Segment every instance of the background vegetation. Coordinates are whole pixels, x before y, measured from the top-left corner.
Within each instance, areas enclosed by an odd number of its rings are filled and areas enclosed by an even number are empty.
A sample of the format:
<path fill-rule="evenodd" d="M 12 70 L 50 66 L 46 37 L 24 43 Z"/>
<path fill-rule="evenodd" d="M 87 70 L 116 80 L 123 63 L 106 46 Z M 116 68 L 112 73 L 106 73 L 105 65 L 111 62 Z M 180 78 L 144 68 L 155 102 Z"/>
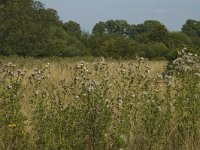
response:
<path fill-rule="evenodd" d="M 98 22 L 94 27 L 91 34 L 81 31 L 80 25 L 73 21 L 63 22 L 60 20 L 56 10 L 50 9 L 46 9 L 41 2 L 30 0 L 0 0 L 0 55 L 9 56 L 9 55 L 30 56 L 38 57 L 59 56 L 63 57 L 86 56 L 100 56 L 116 58 L 134 58 L 137 56 L 142 56 L 151 59 L 165 59 L 170 60 L 177 57 L 177 49 L 185 47 L 189 47 L 191 51 L 199 54 L 200 40 L 200 21 L 188 19 L 180 32 L 170 32 L 161 22 L 154 20 L 148 20 L 141 24 L 136 25 L 127 23 L 125 20 L 109 20 L 105 22 Z"/>

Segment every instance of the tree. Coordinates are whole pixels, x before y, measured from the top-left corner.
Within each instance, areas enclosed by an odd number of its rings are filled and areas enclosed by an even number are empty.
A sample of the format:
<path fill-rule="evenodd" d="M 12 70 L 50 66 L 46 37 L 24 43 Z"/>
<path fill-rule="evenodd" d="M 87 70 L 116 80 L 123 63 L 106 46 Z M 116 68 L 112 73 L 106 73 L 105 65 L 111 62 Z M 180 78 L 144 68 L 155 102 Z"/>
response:
<path fill-rule="evenodd" d="M 167 43 L 167 42 L 169 39 L 169 33 L 165 26 L 163 25 L 158 25 L 154 27 L 151 31 L 149 35 L 149 38 L 150 40 L 160 42 Z"/>
<path fill-rule="evenodd" d="M 106 23 L 99 21 L 101 22 L 99 22 L 96 24 L 95 25 L 93 28 L 92 33 L 94 35 L 100 35 L 105 34 L 106 29 L 105 24 Z"/>
<path fill-rule="evenodd" d="M 92 34 L 100 35 L 105 34 L 110 34 L 115 33 L 125 36 L 129 36 L 130 26 L 127 22 L 128 21 L 122 20 L 109 20 L 105 22 L 100 22 L 95 25 L 93 29 Z"/>
<path fill-rule="evenodd" d="M 119 34 L 110 34 L 102 36 L 100 40 L 98 38 L 99 42 L 98 44 L 99 46 L 95 49 L 96 53 L 95 51 L 96 56 L 100 56 L 116 58 L 121 58 L 119 57 L 126 58 L 134 58 L 135 56 L 135 52 L 136 50 L 134 46 L 136 45 L 136 42 Z"/>
<path fill-rule="evenodd" d="M 141 34 L 146 33 L 151 33 L 155 28 L 159 26 L 163 26 L 164 25 L 159 22 L 160 21 L 154 20 L 146 20 L 143 24 L 133 25 L 131 25 L 131 29 L 133 33 Z"/>
<path fill-rule="evenodd" d="M 36 2 L 32 0 L 10 0 L 2 9 L 0 16 L 0 23 L 1 21 L 0 28 L 1 32 L 0 33 L 0 53 L 4 55 L 16 54 L 24 56 L 37 56 L 44 55 L 50 48 L 50 42 L 49 38 L 50 34 L 50 27 L 57 25 L 59 26 L 60 22 L 56 11 L 52 9 L 44 9 L 42 2 Z"/>
<path fill-rule="evenodd" d="M 169 32 L 165 26 L 161 23 L 159 21 L 153 20 L 148 20 L 141 24 L 134 26 L 132 26 L 131 31 L 131 35 L 129 36 L 139 42 L 143 43 L 147 43 L 153 41 L 161 42 L 166 43 L 167 39 L 168 41 Z"/>
<path fill-rule="evenodd" d="M 165 57 L 169 51 L 165 44 L 164 43 L 156 42 L 152 42 L 154 43 L 150 43 L 146 44 L 144 48 L 146 48 L 142 51 L 144 51 L 144 56 L 142 57 L 146 57 L 150 59 L 157 58 L 165 58 Z"/>
<path fill-rule="evenodd" d="M 74 35 L 78 37 L 80 37 L 81 33 L 81 29 L 80 24 L 77 23 L 73 21 L 69 21 L 63 24 L 63 26 L 64 30 L 68 33 L 72 35 Z"/>
<path fill-rule="evenodd" d="M 67 34 L 62 27 L 56 26 L 50 26 L 52 27 L 48 30 L 51 30 L 48 32 L 50 32 L 49 36 L 50 42 L 50 49 L 49 49 L 50 51 L 49 52 L 45 52 L 46 55 L 49 56 L 61 56 L 62 52 L 63 51 L 64 51 L 66 47 L 66 42 L 67 44 L 66 40 L 68 35 Z"/>
<path fill-rule="evenodd" d="M 165 26 L 163 24 L 156 20 L 146 20 L 142 25 L 143 32 L 152 32 L 156 27 L 161 26 Z"/>
<path fill-rule="evenodd" d="M 182 32 L 172 32 L 170 33 L 169 34 L 169 45 L 170 49 L 173 49 L 177 48 L 181 49 L 185 47 L 189 47 L 187 46 L 192 45 L 192 41 L 190 37 L 184 33 Z"/>
<path fill-rule="evenodd" d="M 5 5 L 7 5 L 13 0 L 0 0 L 0 3 L 1 7 L 5 7 Z"/>
<path fill-rule="evenodd" d="M 182 28 L 182 32 L 185 33 L 190 36 L 195 37 L 200 37 L 200 21 L 199 21 L 188 19 L 185 24 L 184 24 Z"/>
<path fill-rule="evenodd" d="M 107 32 L 110 33 L 117 33 L 121 35 L 125 35 L 125 37 L 128 33 L 129 23 L 128 25 L 127 21 L 123 20 L 110 20 L 105 23 Z"/>
<path fill-rule="evenodd" d="M 23 49 L 27 48 L 26 47 L 24 40 L 29 35 L 26 31 L 25 33 L 26 27 L 26 25 L 30 23 L 30 14 L 32 14 L 32 5 L 32 1 L 30 0 L 24 1 L 26 0 L 19 0 L 13 1 L 15 0 L 11 0 L 6 3 L 4 3 L 4 7 L 2 7 L 2 9 L 0 19 L 0 23 L 1 21 L 0 28 L 1 31 L 0 36 L 0 43 L 1 48 L 0 49 L 2 54 L 6 55 L 10 54 L 14 54 L 19 52 L 22 50 L 21 46 L 23 43 Z"/>
<path fill-rule="evenodd" d="M 200 21 L 199 21 L 188 19 L 185 24 L 184 24 L 182 28 L 182 32 L 188 35 L 192 40 L 194 45 L 195 45 L 200 48 Z"/>

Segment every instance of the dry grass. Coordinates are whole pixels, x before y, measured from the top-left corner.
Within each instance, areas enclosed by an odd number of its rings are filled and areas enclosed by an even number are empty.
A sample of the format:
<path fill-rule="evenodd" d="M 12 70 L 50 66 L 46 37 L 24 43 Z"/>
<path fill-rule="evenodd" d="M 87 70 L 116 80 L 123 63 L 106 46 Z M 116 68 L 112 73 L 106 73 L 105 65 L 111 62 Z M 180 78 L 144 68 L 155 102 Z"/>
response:
<path fill-rule="evenodd" d="M 138 61 L 132 60 L 121 61 L 100 59 L 94 58 L 61 59 L 61 58 L 42 59 L 26 58 L 5 58 L 0 58 L 1 75 L 0 100 L 0 105 L 2 116 L 2 122 L 0 130 L 0 148 L 7 149 L 87 149 L 91 150 L 102 149 L 108 150 L 115 149 L 127 149 L 166 150 L 199 149 L 199 128 L 200 104 L 197 100 L 200 95 L 198 74 L 195 69 L 180 74 L 177 69 L 186 69 L 179 66 L 181 65 L 175 65 L 175 76 L 166 75 L 164 78 L 162 74 L 166 67 L 167 62 L 163 61 L 145 61 L 143 58 Z M 199 62 L 195 63 L 196 55 L 193 65 L 198 67 Z M 186 59 L 178 59 L 184 62 Z M 192 54 L 187 56 L 192 58 Z"/>

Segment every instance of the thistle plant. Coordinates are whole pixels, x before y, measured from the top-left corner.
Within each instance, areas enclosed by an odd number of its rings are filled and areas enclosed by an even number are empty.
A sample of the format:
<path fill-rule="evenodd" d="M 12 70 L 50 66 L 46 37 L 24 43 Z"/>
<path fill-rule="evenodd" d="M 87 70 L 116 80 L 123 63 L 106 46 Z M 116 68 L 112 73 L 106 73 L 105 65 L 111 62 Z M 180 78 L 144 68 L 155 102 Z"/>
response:
<path fill-rule="evenodd" d="M 189 146 L 193 149 L 198 149 L 198 144 L 199 136 L 198 138 L 199 130 L 198 126 L 199 122 L 199 114 L 200 114 L 199 110 L 200 102 L 199 104 L 200 92 L 199 87 L 200 80 L 199 76 L 200 66 L 200 58 L 197 54 L 188 53 L 183 50 L 179 52 L 179 56 L 175 61 L 174 59 L 173 63 L 168 66 L 169 71 L 171 72 L 175 79 L 175 85 L 174 90 L 176 91 L 174 94 L 174 103 L 176 119 L 178 123 L 177 126 L 177 133 L 178 139 L 176 144 L 177 148 L 183 147 L 185 142 L 189 142 Z"/>
<path fill-rule="evenodd" d="M 1 66 L 0 70 L 1 74 L 0 89 L 0 143 L 1 141 L 0 148 L 3 149 L 27 149 L 29 146 L 28 141 L 29 143 L 29 135 L 26 130 L 26 125 L 25 123 L 26 119 L 24 115 L 22 114 L 21 109 L 21 101 L 22 95 L 21 91 L 20 91 L 23 85 L 22 86 L 22 81 L 26 72 L 26 70 L 24 69 L 20 69 L 16 70 L 16 65 L 12 63 L 8 63 L 8 64 Z"/>
<path fill-rule="evenodd" d="M 81 61 L 66 62 L 62 60 L 58 63 L 51 61 L 45 65 L 41 64 L 44 60 L 40 61 L 39 65 L 27 64 L 0 62 L 0 149 L 81 149 L 98 150 L 98 149 L 109 150 L 128 149 L 169 150 L 199 149 L 200 138 L 199 137 L 200 131 L 199 127 L 200 123 L 199 116 L 200 118 L 200 71 L 200 56 L 182 51 L 177 59 L 167 64 L 166 69 L 153 73 L 150 61 L 144 58 L 138 58 L 137 61 L 133 60 L 125 61 L 107 61 L 103 58 L 99 58 L 93 62 Z M 29 70 L 25 69 L 27 66 Z"/>

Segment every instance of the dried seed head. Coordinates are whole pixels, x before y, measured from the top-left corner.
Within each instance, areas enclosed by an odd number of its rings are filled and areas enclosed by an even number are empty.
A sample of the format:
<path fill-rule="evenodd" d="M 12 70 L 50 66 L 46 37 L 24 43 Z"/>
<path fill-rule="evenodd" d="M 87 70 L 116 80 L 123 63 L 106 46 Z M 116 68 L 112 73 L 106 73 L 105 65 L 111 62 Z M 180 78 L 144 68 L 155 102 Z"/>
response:
<path fill-rule="evenodd" d="M 11 89 L 13 87 L 10 85 L 8 85 L 8 89 Z"/>
<path fill-rule="evenodd" d="M 133 94 L 130 96 L 133 98 L 137 97 Z"/>

